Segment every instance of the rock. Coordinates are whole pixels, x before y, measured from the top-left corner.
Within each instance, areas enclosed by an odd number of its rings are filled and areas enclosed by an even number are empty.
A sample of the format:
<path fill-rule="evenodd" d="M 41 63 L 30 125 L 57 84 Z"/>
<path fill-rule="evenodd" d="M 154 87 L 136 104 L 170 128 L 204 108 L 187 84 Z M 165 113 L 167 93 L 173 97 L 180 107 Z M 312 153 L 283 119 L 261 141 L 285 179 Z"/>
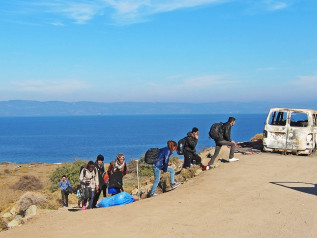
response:
<path fill-rule="evenodd" d="M 13 216 L 11 213 L 4 213 L 2 216 L 2 218 L 9 218 Z"/>
<path fill-rule="evenodd" d="M 198 176 L 202 171 L 203 170 L 200 169 L 196 170 L 194 176 Z"/>
<path fill-rule="evenodd" d="M 22 221 L 22 216 L 18 215 L 12 220 L 12 221 L 7 224 L 7 227 L 10 228 L 11 228 L 21 225 Z"/>
<path fill-rule="evenodd" d="M 15 207 L 13 207 L 14 208 L 11 208 L 10 212 L 14 217 L 17 213 L 17 211 Z"/>
<path fill-rule="evenodd" d="M 138 195 L 138 189 L 136 188 L 131 191 L 131 195 Z"/>
<path fill-rule="evenodd" d="M 26 210 L 25 214 L 25 218 L 29 218 L 35 216 L 37 213 L 37 207 L 36 205 L 32 205 Z"/>

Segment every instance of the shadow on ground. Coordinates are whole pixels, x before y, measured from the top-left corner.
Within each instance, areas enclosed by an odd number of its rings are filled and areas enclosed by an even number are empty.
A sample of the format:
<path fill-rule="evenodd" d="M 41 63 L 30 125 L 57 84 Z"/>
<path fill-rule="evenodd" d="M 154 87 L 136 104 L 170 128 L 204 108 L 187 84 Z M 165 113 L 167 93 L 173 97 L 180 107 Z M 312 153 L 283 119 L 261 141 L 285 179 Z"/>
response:
<path fill-rule="evenodd" d="M 317 184 L 312 183 L 300 182 L 269 182 L 272 184 L 277 185 L 282 187 L 292 189 L 301 192 L 314 195 L 317 195 Z M 301 186 L 290 186 L 290 184 L 294 184 L 303 185 Z M 307 185 L 314 185 L 309 187 Z"/>

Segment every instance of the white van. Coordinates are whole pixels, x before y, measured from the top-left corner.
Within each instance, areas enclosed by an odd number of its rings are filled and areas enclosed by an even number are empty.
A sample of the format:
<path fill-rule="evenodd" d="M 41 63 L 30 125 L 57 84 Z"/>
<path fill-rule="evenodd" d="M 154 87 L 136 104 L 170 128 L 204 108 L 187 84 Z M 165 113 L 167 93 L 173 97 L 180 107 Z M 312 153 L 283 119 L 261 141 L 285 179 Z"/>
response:
<path fill-rule="evenodd" d="M 313 153 L 316 149 L 317 137 L 317 111 L 308 109 L 298 109 L 276 108 L 269 109 L 270 110 L 265 123 L 263 139 L 263 147 L 264 151 L 279 151 L 285 153 L 304 154 L 308 155 Z"/>

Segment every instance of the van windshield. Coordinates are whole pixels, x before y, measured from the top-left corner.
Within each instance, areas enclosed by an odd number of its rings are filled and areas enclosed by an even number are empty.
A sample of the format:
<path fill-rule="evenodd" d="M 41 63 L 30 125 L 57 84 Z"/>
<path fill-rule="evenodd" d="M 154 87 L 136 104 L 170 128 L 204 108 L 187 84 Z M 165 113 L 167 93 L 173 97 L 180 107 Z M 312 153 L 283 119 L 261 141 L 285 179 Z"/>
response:
<path fill-rule="evenodd" d="M 286 112 L 278 111 L 273 111 L 270 116 L 269 124 L 272 125 L 278 125 L 285 126 L 286 124 L 287 114 Z"/>

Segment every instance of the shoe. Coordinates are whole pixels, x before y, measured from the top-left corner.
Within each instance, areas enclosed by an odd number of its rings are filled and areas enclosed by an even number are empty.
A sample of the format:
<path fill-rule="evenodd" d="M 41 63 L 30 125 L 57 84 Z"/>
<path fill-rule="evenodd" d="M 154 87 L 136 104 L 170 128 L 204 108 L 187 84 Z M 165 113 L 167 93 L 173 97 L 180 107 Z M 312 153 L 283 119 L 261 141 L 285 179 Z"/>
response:
<path fill-rule="evenodd" d="M 85 206 L 83 206 L 81 210 L 86 210 L 88 208 Z"/>
<path fill-rule="evenodd" d="M 210 166 L 206 165 L 207 166 L 203 166 L 202 169 L 204 171 L 211 169 L 210 168 Z"/>
<path fill-rule="evenodd" d="M 235 162 L 240 160 L 236 158 L 232 158 L 228 160 L 230 161 L 228 162 Z"/>
<path fill-rule="evenodd" d="M 159 195 L 157 194 L 155 194 L 155 193 L 151 195 L 151 197 L 155 197 Z"/>
<path fill-rule="evenodd" d="M 173 189 L 177 188 L 180 184 L 179 183 L 175 183 L 173 184 L 172 184 L 171 188 L 172 186 L 172 190 Z"/>

